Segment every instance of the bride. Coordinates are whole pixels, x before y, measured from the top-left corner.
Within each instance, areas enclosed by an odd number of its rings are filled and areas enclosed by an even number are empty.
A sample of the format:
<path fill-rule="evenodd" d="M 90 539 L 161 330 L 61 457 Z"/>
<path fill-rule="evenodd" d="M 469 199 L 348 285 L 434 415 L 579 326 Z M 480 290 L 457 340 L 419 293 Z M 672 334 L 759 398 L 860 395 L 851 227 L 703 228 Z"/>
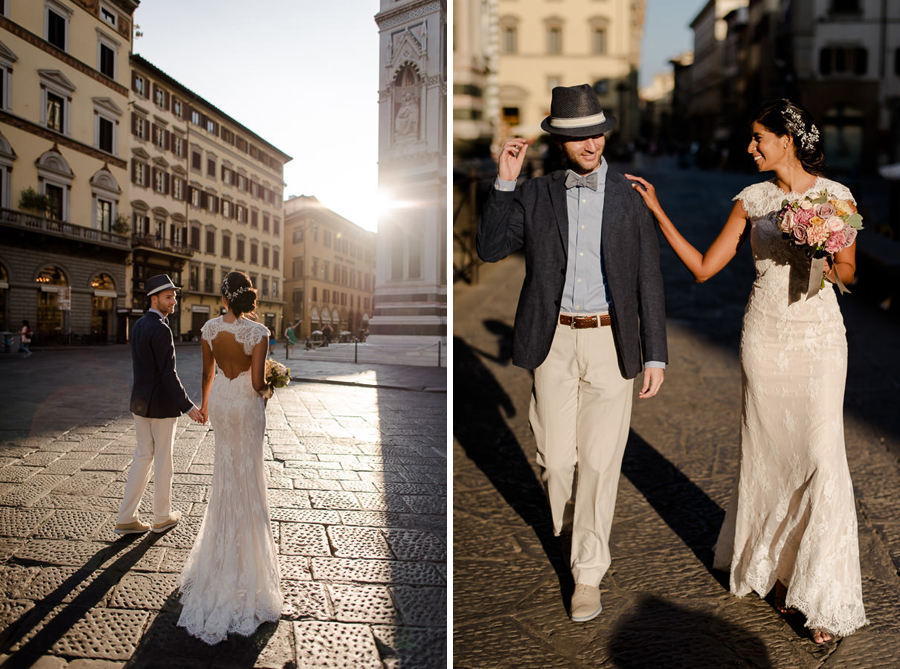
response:
<path fill-rule="evenodd" d="M 752 591 L 763 597 L 774 587 L 776 607 L 784 614 L 803 613 L 815 644 L 850 634 L 866 624 L 861 587 L 856 510 L 844 443 L 842 410 L 847 367 L 847 345 L 844 325 L 833 287 L 805 296 L 810 280 L 810 261 L 803 251 L 783 239 L 776 218 L 784 200 L 792 202 L 827 189 L 828 195 L 856 204 L 848 188 L 821 175 L 824 159 L 819 133 L 806 109 L 783 98 L 765 106 L 756 113 L 748 149 L 760 171 L 774 171 L 774 178 L 747 187 L 739 195 L 724 228 L 704 255 L 687 242 L 664 212 L 651 185 L 644 179 L 627 175 L 656 218 L 669 245 L 699 283 L 705 281 L 725 267 L 749 235 L 757 272 L 744 316 L 741 341 L 742 387 L 743 397 L 739 473 L 715 550 L 714 567 L 731 571 L 730 590 L 740 598 Z M 855 243 L 835 254 L 825 267 L 825 279 L 849 284 L 855 273 Z"/>
<path fill-rule="evenodd" d="M 215 454 L 212 488 L 205 515 L 195 542 L 178 581 L 183 609 L 177 624 L 210 645 L 223 641 L 231 632 L 249 636 L 262 622 L 279 620 L 283 601 L 279 583 L 280 576 L 270 520 L 263 455 L 263 442 L 265 430 L 265 401 L 259 393 L 267 388 L 264 376 L 269 334 L 265 326 L 243 316 L 254 313 L 257 292 L 244 272 L 232 272 L 225 277 L 221 288 L 226 314 L 207 322 L 202 329 L 202 418 L 211 420 L 215 436 Z"/>

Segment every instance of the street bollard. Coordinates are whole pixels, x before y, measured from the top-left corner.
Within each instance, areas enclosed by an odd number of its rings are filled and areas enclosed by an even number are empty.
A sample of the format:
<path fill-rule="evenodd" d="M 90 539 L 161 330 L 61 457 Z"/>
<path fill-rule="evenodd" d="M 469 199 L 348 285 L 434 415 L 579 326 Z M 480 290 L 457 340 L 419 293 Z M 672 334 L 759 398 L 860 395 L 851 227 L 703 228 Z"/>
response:
<path fill-rule="evenodd" d="M 441 341 L 438 341 L 437 345 L 438 347 L 438 357 L 437 366 L 439 367 L 443 366 L 441 364 Z"/>
<path fill-rule="evenodd" d="M 354 363 L 358 363 L 358 341 L 354 341 Z"/>

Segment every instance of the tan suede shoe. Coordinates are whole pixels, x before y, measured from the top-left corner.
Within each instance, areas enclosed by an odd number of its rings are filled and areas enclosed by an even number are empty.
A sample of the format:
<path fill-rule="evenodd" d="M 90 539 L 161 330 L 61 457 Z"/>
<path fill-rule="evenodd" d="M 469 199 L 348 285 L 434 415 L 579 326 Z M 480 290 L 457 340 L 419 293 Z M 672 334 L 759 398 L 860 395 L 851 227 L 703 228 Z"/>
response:
<path fill-rule="evenodd" d="M 116 524 L 115 531 L 116 534 L 123 535 L 137 533 L 144 533 L 150 530 L 150 525 L 142 522 L 138 520 L 127 524 Z"/>
<path fill-rule="evenodd" d="M 576 622 L 586 622 L 596 617 L 602 610 L 599 587 L 582 584 L 576 584 L 574 593 L 571 600 L 570 615 L 571 619 Z"/>
<path fill-rule="evenodd" d="M 154 523 L 152 530 L 155 533 L 161 533 L 173 527 L 178 523 L 182 516 L 181 512 L 176 510 L 172 512 L 167 520 L 161 523 Z"/>

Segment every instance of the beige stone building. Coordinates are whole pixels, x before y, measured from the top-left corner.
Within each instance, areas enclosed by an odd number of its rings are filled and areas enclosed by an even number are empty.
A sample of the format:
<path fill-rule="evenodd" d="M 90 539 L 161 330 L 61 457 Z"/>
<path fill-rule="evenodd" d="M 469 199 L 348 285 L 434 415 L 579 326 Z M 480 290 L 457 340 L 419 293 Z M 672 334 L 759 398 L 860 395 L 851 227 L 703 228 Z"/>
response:
<path fill-rule="evenodd" d="M 358 336 L 368 329 L 368 321 L 373 309 L 376 269 L 376 234 L 362 228 L 327 208 L 312 196 L 292 196 L 285 203 L 284 247 L 285 251 L 285 323 L 302 320 L 296 331 L 297 339 L 304 339 L 317 330 L 322 331 L 328 324 L 334 340 L 343 332 Z"/>
<path fill-rule="evenodd" d="M 127 287 L 125 269 L 131 244 L 121 225 L 129 212 L 125 191 L 129 184 L 127 125 L 129 69 L 133 15 L 137 0 L 32 0 L 0 3 L 0 243 L 0 331 L 18 330 L 26 318 L 35 332 L 34 344 L 114 341 L 119 337 L 116 311 L 126 303 Z"/>
<path fill-rule="evenodd" d="M 498 68 L 500 119 L 500 142 L 512 131 L 528 138 L 541 134 L 539 124 L 548 114 L 552 87 L 590 83 L 597 93 L 603 108 L 619 118 L 617 132 L 626 140 L 635 139 L 639 134 L 637 77 L 646 0 L 568 0 L 564 3 L 544 0 L 497 0 L 497 15 L 499 50 Z"/>
<path fill-rule="evenodd" d="M 292 158 L 137 54 L 131 57 L 131 111 L 128 123 L 129 151 L 129 207 L 132 213 L 134 260 L 128 271 L 132 294 L 129 320 L 143 312 L 145 279 L 159 273 L 169 273 L 183 288 L 179 311 L 170 321 L 174 334 L 195 338 L 205 321 L 219 314 L 222 278 L 233 270 L 247 271 L 259 293 L 258 319 L 277 332 L 283 331 L 283 165 Z"/>

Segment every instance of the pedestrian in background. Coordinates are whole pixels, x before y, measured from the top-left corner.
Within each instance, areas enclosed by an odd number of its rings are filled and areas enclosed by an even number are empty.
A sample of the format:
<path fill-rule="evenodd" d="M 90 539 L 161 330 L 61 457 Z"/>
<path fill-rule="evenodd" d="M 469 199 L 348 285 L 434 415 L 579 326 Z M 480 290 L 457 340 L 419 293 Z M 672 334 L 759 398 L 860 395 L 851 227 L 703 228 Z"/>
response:
<path fill-rule="evenodd" d="M 630 425 L 634 377 L 643 370 L 640 398 L 655 397 L 663 381 L 667 354 L 664 298 L 657 237 L 652 218 L 626 179 L 603 159 L 607 133 L 615 127 L 616 119 L 603 111 L 590 84 L 552 89 L 551 114 L 541 124 L 562 152 L 570 168 L 516 184 L 529 146 L 523 138 L 509 139 L 500 150 L 498 178 L 486 202 L 478 230 L 477 248 L 480 259 L 493 263 L 523 248 L 527 265 L 513 332 L 513 364 L 535 371 L 529 415 L 536 442 L 538 463 L 550 504 L 554 534 L 572 539 L 569 563 L 575 583 L 569 614 L 573 621 L 586 622 L 602 612 L 599 584 L 611 564 L 609 541 L 621 465 Z"/>
<path fill-rule="evenodd" d="M 23 355 L 23 357 L 29 357 L 33 354 L 30 350 L 30 345 L 33 332 L 29 325 L 29 321 L 27 319 L 22 321 L 22 327 L 20 331 L 20 342 L 19 353 Z"/>
<path fill-rule="evenodd" d="M 293 323 L 289 324 L 285 332 L 286 342 L 286 347 L 288 355 L 293 351 L 294 347 L 297 343 L 296 334 L 295 329 L 302 323 L 300 318 Z"/>
<path fill-rule="evenodd" d="M 760 172 L 773 171 L 775 177 L 742 189 L 719 236 L 703 255 L 686 240 L 663 211 L 652 185 L 642 178 L 631 176 L 669 244 L 699 283 L 722 271 L 749 236 L 757 272 L 744 317 L 741 337 L 742 407 L 739 473 L 715 549 L 714 568 L 731 571 L 730 591 L 740 597 L 754 591 L 763 598 L 773 588 L 776 605 L 784 614 L 804 613 L 813 642 L 820 644 L 852 633 L 868 622 L 863 608 L 855 500 L 844 444 L 843 410 L 847 363 L 846 330 L 832 283 L 850 284 L 855 274 L 855 242 L 833 254 L 817 277 L 806 252 L 784 236 L 777 220 L 786 201 L 811 211 L 810 199 L 834 199 L 838 206 L 855 212 L 855 201 L 848 187 L 823 177 L 825 158 L 819 131 L 807 109 L 784 98 L 765 105 L 754 115 L 748 150 Z M 821 228 L 837 211 L 832 207 L 829 215 L 818 209 Z"/>
<path fill-rule="evenodd" d="M 154 474 L 153 517 L 152 531 L 158 533 L 168 530 L 180 521 L 181 511 L 172 510 L 173 449 L 177 418 L 187 412 L 194 421 L 204 423 L 201 413 L 188 396 L 177 374 L 174 341 L 167 319 L 173 312 L 177 303 L 176 292 L 177 288 L 167 275 L 155 275 L 145 282 L 149 304 L 148 312 L 134 325 L 131 334 L 131 347 L 134 378 L 130 406 L 134 418 L 137 443 L 117 519 L 115 533 L 120 534 L 142 533 L 151 530 L 151 525 L 139 521 L 138 508 L 150 477 L 152 464 Z"/>

